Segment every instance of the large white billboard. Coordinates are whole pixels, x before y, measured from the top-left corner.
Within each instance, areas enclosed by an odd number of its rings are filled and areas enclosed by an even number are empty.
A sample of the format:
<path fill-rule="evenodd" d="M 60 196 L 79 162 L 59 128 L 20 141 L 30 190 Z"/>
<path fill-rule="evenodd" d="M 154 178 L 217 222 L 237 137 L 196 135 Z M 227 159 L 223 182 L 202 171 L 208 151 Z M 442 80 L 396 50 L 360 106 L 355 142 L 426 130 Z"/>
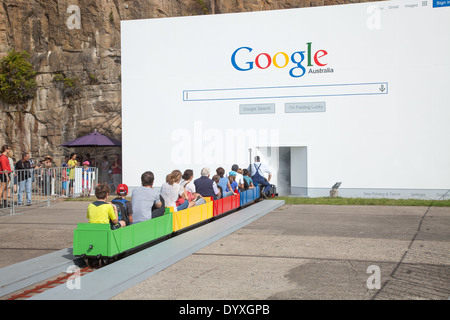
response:
<path fill-rule="evenodd" d="M 228 171 L 234 163 L 245 169 L 249 164 L 250 156 L 260 155 L 274 170 L 274 182 L 283 193 L 310 196 L 326 196 L 334 182 L 342 182 L 340 194 L 344 196 L 365 197 L 440 198 L 450 187 L 450 148 L 447 141 L 450 136 L 450 8 L 446 1 L 426 1 L 408 0 L 257 12 L 128 21 L 121 21 L 122 43 L 122 131 L 123 182 L 132 187 L 139 186 L 141 174 L 148 169 L 155 174 L 155 187 L 161 186 L 167 174 L 174 170 L 193 169 L 197 178 L 202 167 L 210 167 L 212 172 L 221 165 Z"/>

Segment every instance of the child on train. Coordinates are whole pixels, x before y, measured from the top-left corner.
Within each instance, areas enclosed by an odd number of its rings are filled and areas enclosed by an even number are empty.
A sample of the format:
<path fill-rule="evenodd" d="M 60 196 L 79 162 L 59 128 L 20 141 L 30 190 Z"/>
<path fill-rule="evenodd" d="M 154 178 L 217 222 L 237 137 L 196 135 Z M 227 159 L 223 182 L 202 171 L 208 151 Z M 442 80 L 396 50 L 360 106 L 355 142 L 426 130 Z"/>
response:
<path fill-rule="evenodd" d="M 216 182 L 217 186 L 217 187 L 219 190 L 220 191 L 218 195 L 217 194 L 217 199 L 223 198 L 224 196 L 223 190 L 219 183 L 220 183 L 220 176 L 216 174 L 212 178 L 212 180 Z"/>
<path fill-rule="evenodd" d="M 249 169 L 243 169 L 243 175 L 244 179 L 247 183 L 248 185 L 248 189 L 253 189 L 254 187 L 253 181 L 248 170 Z"/>
<path fill-rule="evenodd" d="M 95 194 L 97 201 L 90 203 L 87 209 L 87 218 L 89 219 L 89 223 L 103 223 L 105 224 L 110 223 L 112 231 L 121 227 L 125 227 L 126 223 L 123 221 L 119 221 L 116 206 L 107 201 L 110 193 L 110 187 L 105 184 L 99 184 L 95 190 Z"/>
<path fill-rule="evenodd" d="M 125 184 L 119 184 L 116 191 L 117 197 L 112 200 L 112 204 L 113 204 L 117 207 L 118 211 L 119 220 L 125 221 L 125 222 L 127 226 L 133 223 L 133 219 L 132 215 L 133 215 L 132 205 L 131 201 L 127 200 L 126 197 L 128 194 L 128 186 Z"/>
<path fill-rule="evenodd" d="M 228 189 L 228 186 L 227 188 L 227 192 L 229 191 L 233 191 L 234 193 L 238 193 L 238 183 L 234 180 L 236 180 L 236 173 L 234 172 L 230 172 L 228 177 L 231 188 L 231 190 Z"/>

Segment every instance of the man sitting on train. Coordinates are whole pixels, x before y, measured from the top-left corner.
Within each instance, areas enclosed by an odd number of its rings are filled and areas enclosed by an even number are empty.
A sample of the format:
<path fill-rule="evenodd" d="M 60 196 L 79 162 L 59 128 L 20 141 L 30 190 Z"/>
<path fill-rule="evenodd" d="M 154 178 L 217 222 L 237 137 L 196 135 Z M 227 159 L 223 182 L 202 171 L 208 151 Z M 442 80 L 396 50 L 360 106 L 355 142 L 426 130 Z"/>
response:
<path fill-rule="evenodd" d="M 161 215 L 158 210 L 164 211 L 164 207 L 162 205 L 159 194 L 153 189 L 154 175 L 151 171 L 145 171 L 141 176 L 141 187 L 134 189 L 132 193 L 132 201 L 131 199 L 133 210 L 133 223 L 137 223 L 151 219 Z M 152 212 L 152 208 L 157 209 Z"/>
<path fill-rule="evenodd" d="M 206 167 L 201 170 L 201 177 L 195 180 L 194 183 L 197 193 L 198 193 L 203 197 L 212 197 L 214 201 L 215 200 L 220 196 L 220 191 L 217 187 L 217 186 L 216 182 L 209 178 L 210 174 L 210 169 Z"/>

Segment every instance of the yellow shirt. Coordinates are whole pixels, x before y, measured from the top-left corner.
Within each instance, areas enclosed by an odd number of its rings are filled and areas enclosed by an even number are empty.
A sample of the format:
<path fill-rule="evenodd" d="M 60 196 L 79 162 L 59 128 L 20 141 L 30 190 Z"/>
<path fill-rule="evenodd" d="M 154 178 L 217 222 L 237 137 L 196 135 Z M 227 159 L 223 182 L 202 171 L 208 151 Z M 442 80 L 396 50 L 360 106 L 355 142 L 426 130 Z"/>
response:
<path fill-rule="evenodd" d="M 68 166 L 70 167 L 75 166 L 76 168 L 77 164 L 77 161 L 75 160 L 70 159 L 68 162 Z M 75 168 L 71 168 L 70 171 L 69 175 L 69 179 L 74 179 L 74 176 Z"/>
<path fill-rule="evenodd" d="M 89 223 L 102 223 L 107 224 L 111 221 L 117 219 L 117 218 L 116 214 L 112 205 L 103 201 L 96 201 L 90 204 L 89 205 L 87 211 L 87 218 L 89 219 Z"/>

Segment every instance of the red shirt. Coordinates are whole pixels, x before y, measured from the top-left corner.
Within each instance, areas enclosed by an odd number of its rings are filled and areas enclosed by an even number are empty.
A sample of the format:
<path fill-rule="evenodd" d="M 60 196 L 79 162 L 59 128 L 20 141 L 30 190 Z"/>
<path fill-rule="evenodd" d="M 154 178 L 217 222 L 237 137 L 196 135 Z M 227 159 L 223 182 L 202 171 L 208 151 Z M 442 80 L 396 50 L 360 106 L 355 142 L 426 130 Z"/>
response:
<path fill-rule="evenodd" d="M 117 168 L 113 168 L 112 170 L 112 174 L 121 174 L 122 172 L 121 165 L 121 161 L 114 161 L 113 164 L 113 166 L 117 166 Z"/>
<path fill-rule="evenodd" d="M 11 170 L 8 157 L 6 155 L 2 154 L 0 156 L 0 171 L 3 175 L 3 171 L 11 172 Z"/>

